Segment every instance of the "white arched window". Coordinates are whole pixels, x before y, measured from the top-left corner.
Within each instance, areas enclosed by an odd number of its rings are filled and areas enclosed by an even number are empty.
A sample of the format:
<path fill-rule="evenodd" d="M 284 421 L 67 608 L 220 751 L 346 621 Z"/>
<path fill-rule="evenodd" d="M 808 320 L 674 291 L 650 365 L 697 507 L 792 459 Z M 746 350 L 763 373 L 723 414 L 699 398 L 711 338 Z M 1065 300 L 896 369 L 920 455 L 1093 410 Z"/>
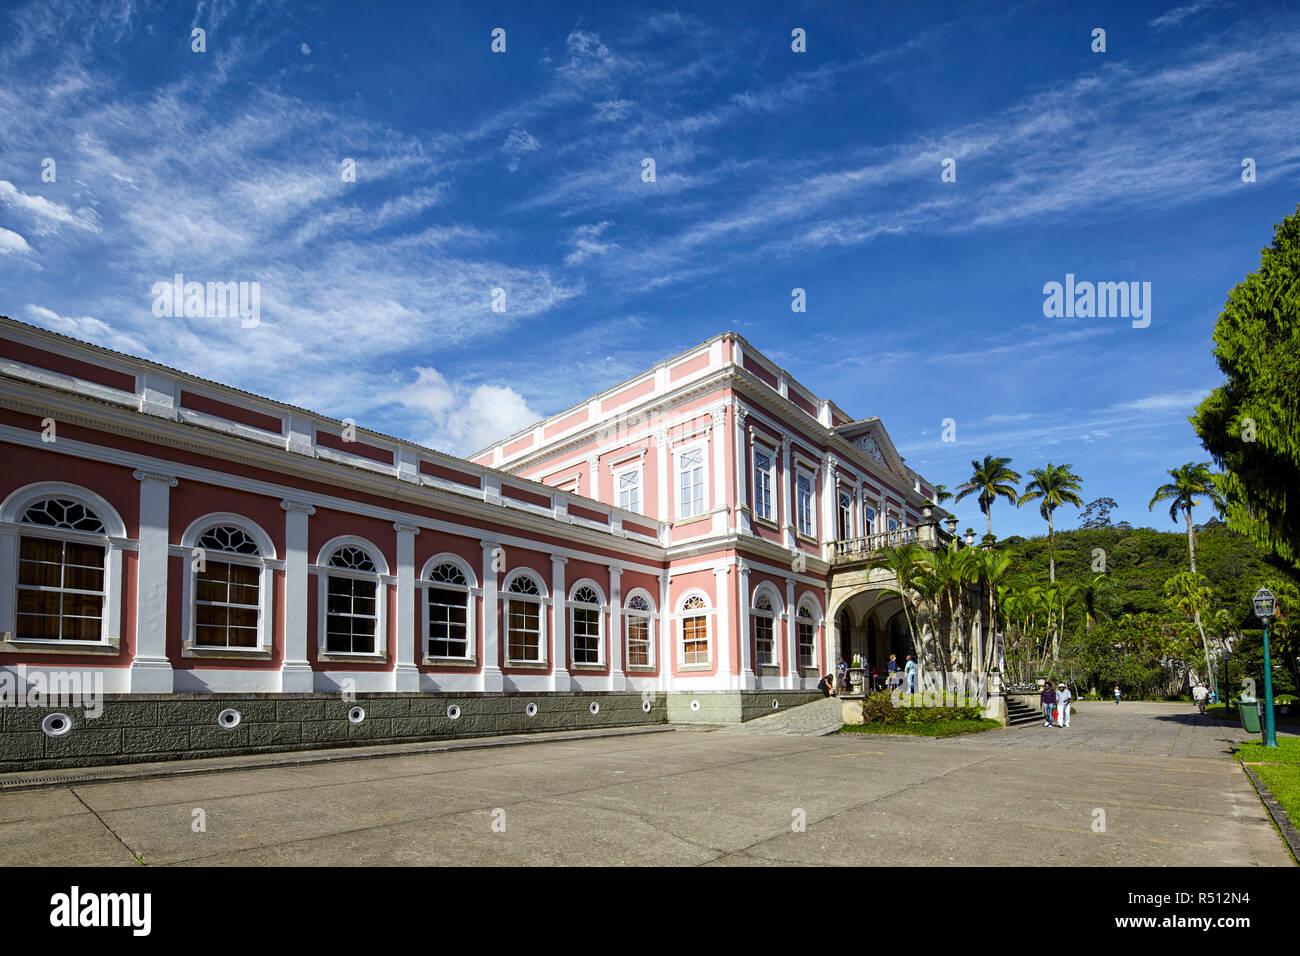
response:
<path fill-rule="evenodd" d="M 801 670 L 814 667 L 815 657 L 815 641 L 817 616 L 812 606 L 806 601 L 799 605 L 796 619 L 798 654 L 798 665 Z"/>
<path fill-rule="evenodd" d="M 474 600 L 476 581 L 467 563 L 452 555 L 437 555 L 427 563 L 422 577 L 426 595 L 426 660 L 472 660 L 476 651 L 474 632 L 475 621 Z"/>
<path fill-rule="evenodd" d="M 195 521 L 181 537 L 188 558 L 183 590 L 183 653 L 187 656 L 270 656 L 272 635 L 271 622 L 272 563 L 279 567 L 271 540 L 259 526 L 236 514 L 213 514 Z"/>
<path fill-rule="evenodd" d="M 598 665 L 603 663 L 603 607 L 604 601 L 600 591 L 589 582 L 580 582 L 573 587 L 569 603 L 571 652 L 574 665 Z"/>
<path fill-rule="evenodd" d="M 546 590 L 537 577 L 527 572 L 516 572 L 504 582 L 502 599 L 505 603 L 507 663 L 539 663 L 545 661 L 545 615 L 541 612 Z"/>
<path fill-rule="evenodd" d="M 80 646 L 89 651 L 116 649 L 119 645 L 121 553 L 126 531 L 120 517 L 105 499 L 77 486 L 43 481 L 17 490 L 0 507 L 0 566 L 3 570 L 0 599 L 0 631 L 6 631 L 6 645 L 54 649 Z"/>
<path fill-rule="evenodd" d="M 684 666 L 707 666 L 711 661 L 710 622 L 711 612 L 707 601 L 701 593 L 688 593 L 682 600 L 678 607 L 679 631 L 681 660 Z"/>
<path fill-rule="evenodd" d="M 386 635 L 388 567 L 379 549 L 366 539 L 350 536 L 341 536 L 331 540 L 321 549 L 312 572 L 318 576 L 318 650 L 321 658 L 367 656 L 382 659 L 386 656 Z"/>
<path fill-rule="evenodd" d="M 624 612 L 626 647 L 626 666 L 631 667 L 653 667 L 654 631 L 654 606 L 646 592 L 634 591 L 628 596 Z"/>
<path fill-rule="evenodd" d="M 769 588 L 761 586 L 755 592 L 750 614 L 753 625 L 755 654 L 757 663 L 761 666 L 778 666 L 777 645 L 775 634 L 775 620 L 779 605 L 779 597 L 775 605 Z"/>

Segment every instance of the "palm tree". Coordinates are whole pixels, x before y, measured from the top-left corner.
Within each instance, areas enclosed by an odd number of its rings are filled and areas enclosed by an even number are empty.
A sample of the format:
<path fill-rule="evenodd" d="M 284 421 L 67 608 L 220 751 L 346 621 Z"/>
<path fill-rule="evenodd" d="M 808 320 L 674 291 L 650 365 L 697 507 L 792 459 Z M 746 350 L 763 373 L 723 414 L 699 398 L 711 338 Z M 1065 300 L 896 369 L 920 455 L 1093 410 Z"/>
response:
<path fill-rule="evenodd" d="M 945 500 L 949 500 L 953 498 L 953 494 L 947 490 L 946 485 L 940 484 L 934 485 L 934 502 L 941 505 Z"/>
<path fill-rule="evenodd" d="M 984 589 L 987 602 L 984 606 L 988 612 L 983 636 L 984 640 L 982 659 L 982 666 L 985 673 L 991 668 L 996 632 L 996 623 L 998 611 L 997 596 L 1003 590 L 1007 580 L 1015 569 L 1014 561 L 1009 554 L 989 549 L 981 549 L 974 552 L 980 583 Z"/>
<path fill-rule="evenodd" d="M 914 595 L 921 577 L 925 550 L 914 541 L 895 546 L 886 546 L 875 552 L 867 564 L 868 570 L 879 569 L 889 571 L 894 578 L 890 588 L 898 593 L 902 602 L 904 615 L 912 645 L 917 651 L 919 669 L 924 672 L 925 662 L 924 649 L 917 636 L 910 610 L 915 599 Z"/>
<path fill-rule="evenodd" d="M 1206 674 L 1211 682 L 1211 686 L 1217 693 L 1209 654 L 1208 641 L 1201 620 L 1201 611 L 1209 606 L 1213 598 L 1213 593 L 1206 578 L 1195 572 L 1183 572 L 1170 577 L 1163 586 L 1166 601 L 1170 609 L 1187 617 L 1193 617 L 1201 639 L 1206 668 Z"/>
<path fill-rule="evenodd" d="M 1053 513 L 1059 507 L 1066 504 L 1081 507 L 1083 503 L 1077 492 L 1080 488 L 1081 478 L 1070 471 L 1070 464 L 1055 466 L 1049 462 L 1045 469 L 1034 469 L 1029 472 L 1031 477 L 1017 503 L 1018 507 L 1028 502 L 1041 499 L 1040 512 L 1049 524 L 1049 582 L 1055 584 L 1054 539 Z"/>
<path fill-rule="evenodd" d="M 1012 459 L 986 455 L 982 463 L 972 460 L 973 473 L 971 479 L 958 487 L 955 502 L 959 502 L 971 494 L 977 494 L 980 509 L 988 519 L 988 536 L 992 538 L 991 507 L 998 497 L 1003 497 L 1013 505 L 1017 504 L 1017 491 L 1015 485 L 1021 481 L 1021 475 L 1009 467 Z"/>
<path fill-rule="evenodd" d="M 1199 502 L 1197 498 L 1204 498 L 1221 511 L 1225 505 L 1217 478 L 1210 470 L 1210 462 L 1195 464 L 1189 462 L 1167 472 L 1174 480 L 1159 487 L 1148 506 L 1151 511 L 1156 503 L 1166 500 L 1171 500 L 1170 511 L 1171 520 L 1177 522 L 1179 509 L 1184 510 L 1188 539 L 1190 571 L 1196 573 L 1195 548 L 1195 537 L 1192 522 L 1192 510 Z"/>

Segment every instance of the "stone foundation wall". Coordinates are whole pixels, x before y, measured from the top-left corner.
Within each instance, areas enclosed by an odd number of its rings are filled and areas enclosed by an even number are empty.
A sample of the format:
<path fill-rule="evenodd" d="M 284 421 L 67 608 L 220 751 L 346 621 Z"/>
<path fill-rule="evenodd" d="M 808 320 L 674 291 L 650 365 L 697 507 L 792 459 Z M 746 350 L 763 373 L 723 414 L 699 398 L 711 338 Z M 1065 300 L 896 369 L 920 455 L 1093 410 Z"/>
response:
<path fill-rule="evenodd" d="M 821 691 L 770 690 L 766 691 L 713 691 L 693 693 L 670 693 L 667 697 L 667 719 L 670 723 L 737 724 L 787 708 L 822 699 Z M 778 706 L 773 708 L 774 700 Z"/>
<path fill-rule="evenodd" d="M 659 724 L 667 722 L 666 696 L 657 694 L 645 710 L 641 694 L 619 693 L 474 694 L 432 693 L 356 695 L 355 702 L 344 701 L 338 694 L 105 695 L 101 716 L 90 718 L 80 709 L 0 707 L 0 772 L 143 762 L 535 732 Z M 46 717 L 59 712 L 71 720 L 71 730 L 53 737 L 41 729 Z M 218 716 L 228 708 L 240 713 L 235 726 L 222 726 Z M 364 718 L 354 723 L 348 717 L 354 706 L 364 710 Z M 452 706 L 459 708 L 458 718 L 447 716 Z M 529 704 L 537 708 L 530 717 Z"/>

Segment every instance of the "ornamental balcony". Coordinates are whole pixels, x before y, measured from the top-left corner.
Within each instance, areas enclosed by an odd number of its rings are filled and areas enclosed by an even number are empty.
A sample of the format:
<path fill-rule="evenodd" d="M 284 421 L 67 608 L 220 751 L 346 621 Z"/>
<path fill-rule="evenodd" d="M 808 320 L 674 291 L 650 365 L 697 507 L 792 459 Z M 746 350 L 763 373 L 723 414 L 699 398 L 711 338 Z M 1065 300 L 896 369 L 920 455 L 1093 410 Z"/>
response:
<path fill-rule="evenodd" d="M 864 536 L 833 541 L 824 544 L 824 556 L 826 561 L 835 566 L 842 566 L 868 562 L 877 552 L 889 547 L 897 547 L 911 543 L 929 549 L 946 548 L 955 536 L 941 529 L 936 520 L 915 526 L 906 526 L 890 531 L 878 532 Z"/>

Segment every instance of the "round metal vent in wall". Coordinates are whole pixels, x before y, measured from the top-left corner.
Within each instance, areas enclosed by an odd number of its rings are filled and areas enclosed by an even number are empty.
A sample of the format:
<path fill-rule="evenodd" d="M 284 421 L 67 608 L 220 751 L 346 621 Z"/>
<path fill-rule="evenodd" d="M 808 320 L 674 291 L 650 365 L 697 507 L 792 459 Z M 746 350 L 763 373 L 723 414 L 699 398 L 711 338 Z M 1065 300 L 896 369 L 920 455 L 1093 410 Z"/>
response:
<path fill-rule="evenodd" d="M 353 706 L 348 712 L 347 716 L 350 723 L 355 724 L 359 724 L 363 722 L 366 716 L 363 708 L 359 706 Z"/>
<path fill-rule="evenodd" d="M 598 714 L 600 707 L 598 702 L 593 701 L 589 705 L 589 710 L 592 715 Z"/>
<path fill-rule="evenodd" d="M 648 700 L 644 700 L 642 703 L 642 710 L 646 713 L 650 713 L 652 708 L 651 702 Z"/>
<path fill-rule="evenodd" d="M 700 708 L 700 702 L 697 700 L 692 700 L 690 704 L 690 709 L 693 711 L 698 711 Z"/>
<path fill-rule="evenodd" d="M 779 699 L 772 699 L 772 709 L 779 709 Z"/>
<path fill-rule="evenodd" d="M 226 708 L 220 712 L 217 718 L 218 725 L 225 729 L 234 729 L 242 722 L 242 716 L 238 710 L 231 708 Z"/>
<path fill-rule="evenodd" d="M 73 726 L 71 718 L 66 714 L 57 712 L 47 715 L 43 720 L 41 726 L 43 732 L 47 735 L 53 737 L 61 736 L 69 733 Z"/>
<path fill-rule="evenodd" d="M 527 717 L 535 717 L 538 711 L 537 703 L 528 703 L 525 708 L 525 713 Z"/>
<path fill-rule="evenodd" d="M 446 715 L 450 720 L 457 720 L 461 715 L 461 710 L 458 705 L 453 704 L 447 708 Z"/>

